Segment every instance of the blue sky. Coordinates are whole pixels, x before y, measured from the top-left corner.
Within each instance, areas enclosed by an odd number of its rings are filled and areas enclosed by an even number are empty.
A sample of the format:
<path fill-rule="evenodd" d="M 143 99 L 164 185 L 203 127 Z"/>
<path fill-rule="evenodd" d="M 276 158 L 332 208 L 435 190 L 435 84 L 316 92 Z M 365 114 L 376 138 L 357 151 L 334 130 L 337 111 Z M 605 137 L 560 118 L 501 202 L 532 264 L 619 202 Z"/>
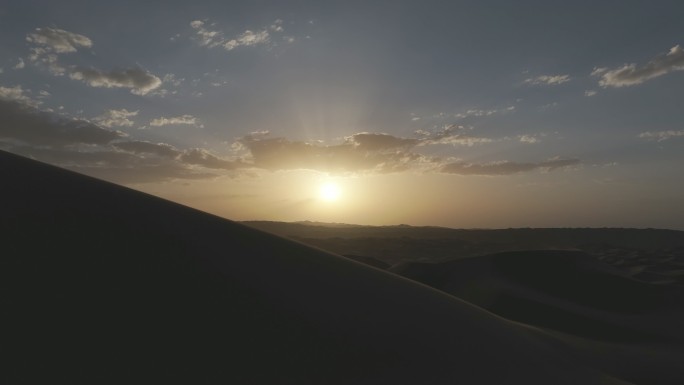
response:
<path fill-rule="evenodd" d="M 618 226 L 684 228 L 684 150 L 683 101 L 684 91 L 684 5 L 679 1 L 242 1 L 145 2 L 23 1 L 0 5 L 0 100 L 5 123 L 0 128 L 0 148 L 104 178 L 235 219 L 316 220 L 379 224 L 399 222 L 467 227 L 550 226 Z M 335 203 L 316 200 L 316 186 L 332 181 L 340 186 L 342 199 Z"/>

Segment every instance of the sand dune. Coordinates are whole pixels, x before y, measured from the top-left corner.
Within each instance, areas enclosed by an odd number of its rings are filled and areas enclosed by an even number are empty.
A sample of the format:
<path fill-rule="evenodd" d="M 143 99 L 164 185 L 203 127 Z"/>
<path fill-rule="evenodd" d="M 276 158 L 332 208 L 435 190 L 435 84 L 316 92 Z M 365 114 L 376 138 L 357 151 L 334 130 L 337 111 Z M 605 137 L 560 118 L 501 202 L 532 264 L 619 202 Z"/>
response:
<path fill-rule="evenodd" d="M 410 263 L 394 266 L 390 270 L 444 291 L 509 319 L 542 329 L 546 335 L 560 342 L 561 348 L 573 351 L 575 356 L 589 364 L 599 367 L 618 377 L 640 384 L 679 384 L 684 382 L 684 332 L 681 327 L 684 323 L 684 288 L 677 285 L 658 285 L 639 281 L 627 276 L 624 271 L 603 263 L 583 251 L 543 251 L 508 252 L 441 263 Z"/>
<path fill-rule="evenodd" d="M 523 328 L 446 294 L 389 273 L 138 192 L 5 153 L 0 153 L 3 212 L 0 227 L 3 249 L 0 268 L 2 323 L 1 345 L 6 357 L 2 362 L 0 382 L 10 384 L 152 384 L 157 383 L 212 384 L 622 384 L 530 334 Z"/>

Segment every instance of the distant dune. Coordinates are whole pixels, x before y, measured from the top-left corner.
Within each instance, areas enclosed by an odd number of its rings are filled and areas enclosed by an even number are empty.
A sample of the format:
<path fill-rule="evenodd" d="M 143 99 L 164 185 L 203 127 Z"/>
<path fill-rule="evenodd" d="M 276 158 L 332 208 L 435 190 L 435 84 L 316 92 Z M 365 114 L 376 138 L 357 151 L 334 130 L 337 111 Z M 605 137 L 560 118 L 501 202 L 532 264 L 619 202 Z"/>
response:
<path fill-rule="evenodd" d="M 0 259 L 0 306 L 2 318 L 0 384 L 533 384 L 629 384 L 615 377 L 620 363 L 605 344 L 589 350 L 576 339 L 564 341 L 532 326 L 507 320 L 456 297 L 403 277 L 145 194 L 0 151 L 2 255 Z M 683 381 L 666 361 L 660 377 Z M 513 282 L 518 275 L 504 271 Z M 497 280 L 484 268 L 482 275 Z M 657 379 L 642 384 L 665 384 Z"/>

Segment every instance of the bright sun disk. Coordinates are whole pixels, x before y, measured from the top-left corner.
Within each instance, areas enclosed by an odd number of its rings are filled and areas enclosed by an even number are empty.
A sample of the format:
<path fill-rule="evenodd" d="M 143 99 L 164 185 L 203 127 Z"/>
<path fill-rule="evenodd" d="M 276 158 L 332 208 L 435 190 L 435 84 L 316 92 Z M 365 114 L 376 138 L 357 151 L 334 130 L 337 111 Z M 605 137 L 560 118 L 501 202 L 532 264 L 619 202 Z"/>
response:
<path fill-rule="evenodd" d="M 338 200 L 341 194 L 340 189 L 337 184 L 330 182 L 321 185 L 319 193 L 322 200 L 330 202 Z"/>

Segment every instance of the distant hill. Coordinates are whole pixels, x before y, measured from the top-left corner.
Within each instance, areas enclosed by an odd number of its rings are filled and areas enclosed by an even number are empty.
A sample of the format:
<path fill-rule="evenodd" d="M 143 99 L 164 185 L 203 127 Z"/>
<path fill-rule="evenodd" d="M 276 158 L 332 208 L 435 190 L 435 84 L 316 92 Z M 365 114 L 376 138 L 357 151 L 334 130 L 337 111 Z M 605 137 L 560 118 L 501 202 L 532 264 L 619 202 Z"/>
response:
<path fill-rule="evenodd" d="M 501 252 L 533 250 L 582 250 L 603 262 L 624 270 L 635 277 L 648 281 L 684 282 L 684 231 L 649 229 L 589 228 L 574 228 L 470 230 L 435 227 L 389 226 L 322 225 L 313 223 L 293 223 L 258 221 L 242 222 L 249 226 L 290 238 L 339 254 L 362 256 L 375 259 L 390 265 L 407 262 L 440 262 Z"/>

